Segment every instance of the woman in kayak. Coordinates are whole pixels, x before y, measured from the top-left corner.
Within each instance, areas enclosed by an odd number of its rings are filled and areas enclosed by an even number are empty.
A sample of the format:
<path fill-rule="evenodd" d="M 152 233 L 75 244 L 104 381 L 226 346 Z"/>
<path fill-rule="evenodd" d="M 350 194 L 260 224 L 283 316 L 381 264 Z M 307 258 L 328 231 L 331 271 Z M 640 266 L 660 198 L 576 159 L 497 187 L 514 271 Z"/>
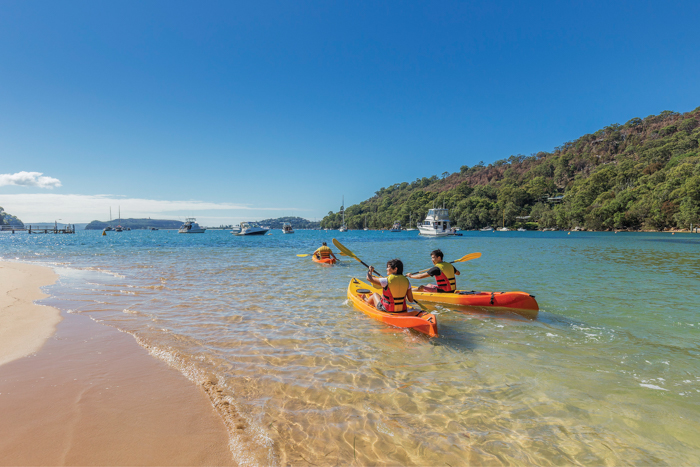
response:
<path fill-rule="evenodd" d="M 428 272 L 416 274 L 407 274 L 407 277 L 415 279 L 422 279 L 431 276 L 436 278 L 436 284 L 426 285 L 422 285 L 417 288 L 417 292 L 440 293 L 452 293 L 457 289 L 456 284 L 456 275 L 460 275 L 460 272 L 451 264 L 443 261 L 444 256 L 442 250 L 438 249 L 431 252 L 431 259 L 434 265 Z"/>
<path fill-rule="evenodd" d="M 337 259 L 331 249 L 328 247 L 326 242 L 322 242 L 322 246 L 317 249 L 313 254 L 317 259 L 326 259 L 331 257 L 337 261 Z"/>
<path fill-rule="evenodd" d="M 397 259 L 393 259 L 387 262 L 387 278 L 380 277 L 376 279 L 373 275 L 374 271 L 373 265 L 368 268 L 367 280 L 376 287 L 382 287 L 383 291 L 381 297 L 377 292 L 367 296 L 360 295 L 368 304 L 372 305 L 378 310 L 392 313 L 397 312 L 404 312 L 408 309 L 406 300 L 414 302 L 413 296 L 409 280 L 403 274 L 403 264 L 401 260 Z"/>

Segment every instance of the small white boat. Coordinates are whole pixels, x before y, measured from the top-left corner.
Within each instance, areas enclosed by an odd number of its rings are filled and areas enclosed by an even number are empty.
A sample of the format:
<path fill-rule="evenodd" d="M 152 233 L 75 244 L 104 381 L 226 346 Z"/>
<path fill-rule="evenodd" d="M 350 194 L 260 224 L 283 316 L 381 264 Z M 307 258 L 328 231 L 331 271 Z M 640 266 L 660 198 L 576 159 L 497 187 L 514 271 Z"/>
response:
<path fill-rule="evenodd" d="M 399 221 L 396 221 L 393 225 L 389 232 L 400 232 L 402 231 L 401 226 Z"/>
<path fill-rule="evenodd" d="M 519 232 L 523 232 L 527 231 L 527 230 L 521 227 L 516 230 Z"/>
<path fill-rule="evenodd" d="M 448 213 L 448 209 L 444 208 L 438 209 L 430 209 L 423 223 L 418 225 L 419 234 L 423 236 L 436 237 L 441 237 L 453 235 L 455 234 L 451 228 Z"/>
<path fill-rule="evenodd" d="M 347 232 L 348 230 L 348 228 L 346 224 L 345 223 L 345 219 L 344 200 L 344 195 L 343 198 L 343 203 L 341 206 L 342 219 L 343 219 L 341 227 L 338 229 L 340 233 L 341 232 Z"/>
<path fill-rule="evenodd" d="M 231 233 L 238 236 L 253 235 L 265 235 L 269 229 L 261 228 L 257 223 L 253 222 L 241 222 L 240 227 L 241 228 L 240 232 L 233 232 Z"/>
<path fill-rule="evenodd" d="M 503 232 L 507 232 L 511 230 L 505 227 L 500 227 L 502 228 L 498 228 L 497 231 Z"/>
<path fill-rule="evenodd" d="M 489 231 L 493 231 L 494 230 L 491 226 L 488 226 L 486 227 L 479 230 L 483 232 Z"/>
<path fill-rule="evenodd" d="M 195 218 L 186 218 L 185 223 L 179 228 L 178 233 L 204 233 L 206 229 L 201 228 L 197 222 Z"/>
<path fill-rule="evenodd" d="M 282 226 L 282 230 L 283 234 L 293 234 L 294 232 L 293 227 L 292 229 L 291 223 L 284 222 Z"/>
<path fill-rule="evenodd" d="M 123 230 L 121 226 L 122 225 L 119 225 L 115 227 L 114 231 L 117 232 L 122 232 Z"/>
<path fill-rule="evenodd" d="M 419 229 L 411 227 L 409 228 L 403 229 L 406 231 L 415 231 Z M 412 220 L 412 214 L 410 220 L 409 225 L 413 225 Z"/>

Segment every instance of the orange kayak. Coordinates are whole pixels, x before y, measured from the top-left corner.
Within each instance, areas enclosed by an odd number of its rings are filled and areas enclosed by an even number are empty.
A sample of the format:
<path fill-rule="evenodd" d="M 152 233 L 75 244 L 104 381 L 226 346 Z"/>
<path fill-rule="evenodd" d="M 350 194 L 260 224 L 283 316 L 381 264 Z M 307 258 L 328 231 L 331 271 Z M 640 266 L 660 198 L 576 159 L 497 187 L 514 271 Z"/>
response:
<path fill-rule="evenodd" d="M 413 293 L 415 300 L 451 305 L 477 307 L 498 308 L 516 313 L 530 319 L 536 319 L 539 311 L 539 306 L 534 296 L 525 292 L 517 291 L 506 292 L 466 291 L 462 291 L 458 290 L 453 293 L 440 293 L 418 292 L 414 286 Z"/>
<path fill-rule="evenodd" d="M 434 315 L 419 309 L 411 308 L 407 312 L 395 313 L 390 313 L 377 310 L 374 306 L 367 304 L 363 299 L 359 297 L 360 290 L 365 290 L 374 291 L 371 285 L 354 278 L 350 282 L 347 293 L 348 298 L 352 301 L 353 305 L 361 311 L 372 318 L 390 325 L 402 328 L 409 328 L 432 337 L 438 336 L 436 315 Z"/>
<path fill-rule="evenodd" d="M 314 255 L 312 255 L 312 260 L 315 262 L 320 264 L 331 265 L 336 264 L 337 260 L 333 258 L 318 258 Z"/>

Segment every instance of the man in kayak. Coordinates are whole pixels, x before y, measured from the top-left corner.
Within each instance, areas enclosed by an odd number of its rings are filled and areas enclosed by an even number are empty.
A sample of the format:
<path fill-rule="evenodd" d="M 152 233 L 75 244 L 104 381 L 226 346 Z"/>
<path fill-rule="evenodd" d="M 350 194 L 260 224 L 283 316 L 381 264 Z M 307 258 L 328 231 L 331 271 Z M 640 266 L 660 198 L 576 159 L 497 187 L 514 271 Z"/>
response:
<path fill-rule="evenodd" d="M 328 247 L 326 242 L 323 242 L 321 247 L 320 247 L 312 254 L 318 259 L 327 259 L 331 257 L 337 261 L 337 259 L 331 249 Z"/>
<path fill-rule="evenodd" d="M 422 285 L 417 288 L 417 292 L 440 293 L 453 293 L 456 289 L 456 276 L 461 274 L 452 264 L 443 261 L 444 254 L 438 249 L 431 252 L 431 259 L 435 267 L 424 273 L 412 274 L 407 274 L 407 277 L 414 279 L 422 279 L 431 276 L 436 278 L 436 284 L 426 285 Z"/>
<path fill-rule="evenodd" d="M 374 270 L 373 265 L 368 268 L 367 280 L 375 286 L 383 289 L 381 297 L 377 292 L 367 296 L 361 296 L 368 304 L 373 305 L 378 311 L 395 312 L 406 312 L 408 308 L 406 300 L 414 302 L 413 296 L 409 280 L 403 274 L 403 262 L 398 259 L 394 259 L 387 262 L 387 277 L 382 277 L 376 278 L 373 276 Z"/>

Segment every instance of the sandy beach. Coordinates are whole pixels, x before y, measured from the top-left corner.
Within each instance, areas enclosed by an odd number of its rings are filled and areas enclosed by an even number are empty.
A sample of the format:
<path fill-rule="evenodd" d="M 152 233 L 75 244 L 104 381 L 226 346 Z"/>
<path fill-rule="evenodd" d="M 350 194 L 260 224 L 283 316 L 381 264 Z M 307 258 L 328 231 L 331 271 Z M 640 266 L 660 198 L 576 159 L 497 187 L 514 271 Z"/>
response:
<path fill-rule="evenodd" d="M 0 414 L 0 465 L 234 465 L 229 448 L 226 428 L 203 391 L 164 363 L 152 357 L 127 334 L 78 314 L 62 314 L 55 308 L 32 304 L 45 296 L 38 287 L 53 284 L 59 277 L 49 268 L 27 264 L 0 262 Z"/>

